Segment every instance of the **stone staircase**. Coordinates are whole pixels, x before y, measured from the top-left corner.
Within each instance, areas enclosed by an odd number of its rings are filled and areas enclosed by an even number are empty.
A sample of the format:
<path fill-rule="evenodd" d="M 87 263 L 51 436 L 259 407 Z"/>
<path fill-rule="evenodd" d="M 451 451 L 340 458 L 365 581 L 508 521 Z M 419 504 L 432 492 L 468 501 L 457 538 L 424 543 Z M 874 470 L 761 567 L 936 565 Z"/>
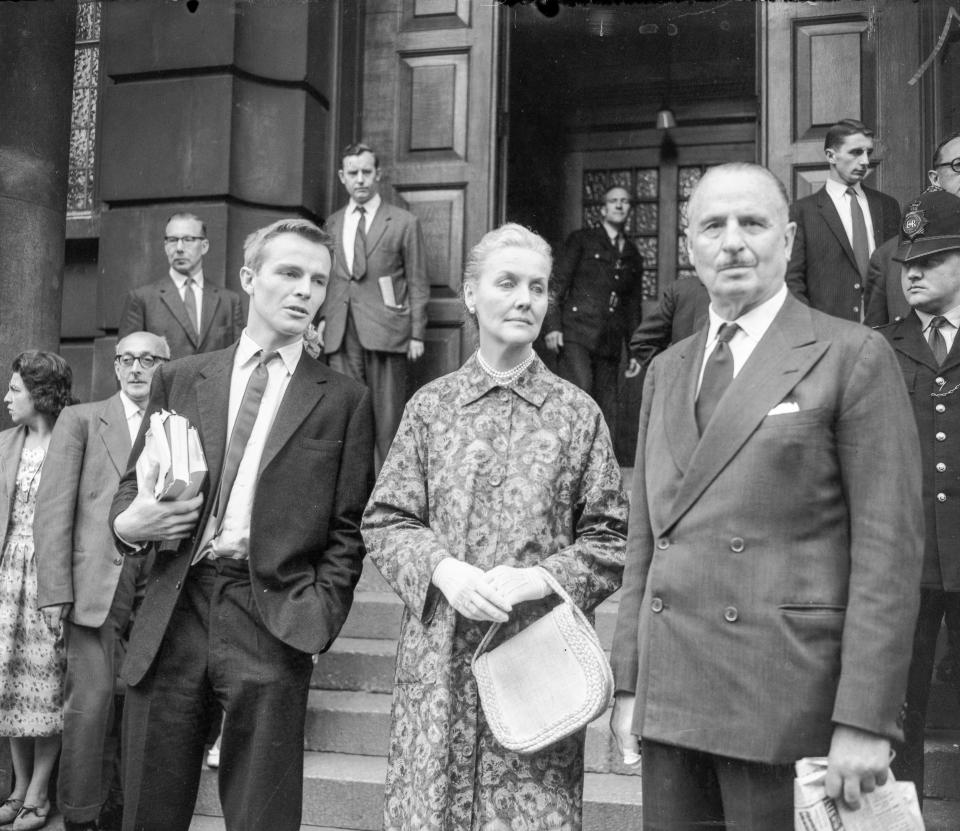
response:
<path fill-rule="evenodd" d="M 320 658 L 314 672 L 306 722 L 303 821 L 303 831 L 375 831 L 382 827 L 382 789 L 386 768 L 392 683 L 401 604 L 371 563 L 367 560 L 349 619 L 331 650 Z M 587 728 L 584 831 L 637 831 L 641 828 L 639 771 L 624 767 L 616 755 L 604 715 Z M 931 728 L 927 746 L 927 779 L 924 812 L 928 831 L 960 831 L 960 707 L 949 689 L 935 685 L 929 721 Z M 214 771 L 205 771 L 191 831 L 222 831 L 223 827 Z M 609 649 L 618 607 L 616 594 L 598 609 L 596 624 L 602 642 Z"/>

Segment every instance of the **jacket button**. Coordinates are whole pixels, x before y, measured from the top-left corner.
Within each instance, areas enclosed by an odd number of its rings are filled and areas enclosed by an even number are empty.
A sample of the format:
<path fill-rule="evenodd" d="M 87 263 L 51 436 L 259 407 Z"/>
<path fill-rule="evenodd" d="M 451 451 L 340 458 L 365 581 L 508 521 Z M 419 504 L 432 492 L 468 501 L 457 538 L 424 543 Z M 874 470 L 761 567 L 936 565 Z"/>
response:
<path fill-rule="evenodd" d="M 945 433 L 941 431 L 942 432 L 937 432 L 935 435 L 935 439 L 940 442 L 942 442 L 946 440 L 946 435 Z"/>
<path fill-rule="evenodd" d="M 859 290 L 861 288 L 861 284 L 859 283 L 855 283 L 853 287 L 855 290 Z"/>
<path fill-rule="evenodd" d="M 859 306 L 854 306 L 851 310 L 855 313 L 859 313 Z"/>
<path fill-rule="evenodd" d="M 745 548 L 745 543 L 743 539 L 739 537 L 733 537 L 730 542 L 730 548 L 732 552 L 738 553 L 742 552 Z"/>
<path fill-rule="evenodd" d="M 175 588 L 179 590 L 181 588 L 182 582 L 183 581 L 178 580 L 175 586 Z"/>
<path fill-rule="evenodd" d="M 939 461 L 936 465 L 936 470 L 941 473 L 946 471 L 947 468 L 945 463 Z"/>
<path fill-rule="evenodd" d="M 659 597 L 654 597 L 651 601 L 651 610 L 655 613 L 660 613 L 663 608 L 663 600 Z"/>
<path fill-rule="evenodd" d="M 935 382 L 937 385 L 942 387 L 946 384 L 946 380 L 943 377 L 939 376 L 935 378 Z"/>
<path fill-rule="evenodd" d="M 727 622 L 732 623 L 737 621 L 739 616 L 738 611 L 735 606 L 727 606 L 724 611 L 724 618 Z"/>
<path fill-rule="evenodd" d="M 666 550 L 670 545 L 669 539 L 665 538 L 660 538 L 657 543 L 657 547 L 662 550 Z"/>
<path fill-rule="evenodd" d="M 572 306 L 571 309 L 571 311 L 576 312 L 578 311 L 578 307 L 576 306 Z"/>
<path fill-rule="evenodd" d="M 945 404 L 939 403 L 935 406 L 935 411 L 938 413 L 944 413 L 946 410 Z"/>
<path fill-rule="evenodd" d="M 620 277 L 619 274 L 615 274 L 614 277 L 615 280 L 618 281 L 619 281 Z"/>
<path fill-rule="evenodd" d="M 941 492 L 939 493 L 938 493 L 936 497 L 938 501 L 942 503 L 947 501 L 947 496 L 945 493 Z"/>
<path fill-rule="evenodd" d="M 122 557 L 116 557 L 113 562 L 115 566 L 120 566 L 124 563 Z"/>

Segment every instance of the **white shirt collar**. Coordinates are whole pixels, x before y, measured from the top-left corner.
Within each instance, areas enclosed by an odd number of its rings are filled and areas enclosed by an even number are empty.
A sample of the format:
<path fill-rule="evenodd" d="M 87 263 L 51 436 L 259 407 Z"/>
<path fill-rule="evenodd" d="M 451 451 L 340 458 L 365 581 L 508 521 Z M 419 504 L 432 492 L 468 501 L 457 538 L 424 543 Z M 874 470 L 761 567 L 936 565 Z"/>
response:
<path fill-rule="evenodd" d="M 121 402 L 124 409 L 125 417 L 128 421 L 135 416 L 139 414 L 141 408 L 134 402 L 129 397 L 122 389 L 120 393 Z"/>
<path fill-rule="evenodd" d="M 183 291 L 185 284 L 187 280 L 187 276 L 171 268 L 169 272 L 171 278 L 175 283 L 179 291 Z M 198 287 L 202 290 L 204 283 L 203 273 L 201 269 L 192 277 Z"/>
<path fill-rule="evenodd" d="M 960 306 L 956 306 L 946 312 L 942 316 L 955 328 L 960 329 Z M 915 309 L 917 315 L 921 322 L 923 332 L 927 331 L 932 320 L 936 316 L 931 314 Z"/>
<path fill-rule="evenodd" d="M 708 347 L 715 340 L 720 326 L 725 323 L 735 322 L 742 332 L 752 340 L 758 342 L 771 324 L 787 298 L 788 292 L 785 283 L 772 297 L 739 317 L 734 321 L 727 321 L 718 315 L 711 304 L 708 309 L 709 319 L 709 328 L 707 341 Z"/>
<path fill-rule="evenodd" d="M 835 200 L 845 197 L 848 187 L 852 187 L 857 194 L 859 198 L 865 198 L 865 195 L 859 182 L 851 186 L 844 184 L 833 179 L 827 179 L 825 185 L 828 194 Z"/>
<path fill-rule="evenodd" d="M 249 336 L 245 327 L 241 335 L 234 360 L 235 365 L 242 367 L 248 364 L 257 352 L 261 351 L 261 347 Z M 288 373 L 293 374 L 303 353 L 303 343 L 301 339 L 278 349 L 277 353 L 280 357 Z"/>
<path fill-rule="evenodd" d="M 366 202 L 363 206 L 366 214 L 368 218 L 367 222 L 368 226 L 371 219 L 377 212 L 382 202 L 381 196 L 378 192 Z M 358 205 L 351 196 L 347 210 L 348 215 L 353 215 Z"/>

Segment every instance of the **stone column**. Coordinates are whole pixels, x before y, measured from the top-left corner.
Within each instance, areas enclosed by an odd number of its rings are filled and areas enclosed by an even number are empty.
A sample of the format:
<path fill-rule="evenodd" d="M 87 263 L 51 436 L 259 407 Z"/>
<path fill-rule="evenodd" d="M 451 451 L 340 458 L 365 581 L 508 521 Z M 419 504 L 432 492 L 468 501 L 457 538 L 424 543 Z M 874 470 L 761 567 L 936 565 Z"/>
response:
<path fill-rule="evenodd" d="M 0 385 L 5 389 L 9 376 L 8 368 L 15 355 L 28 347 L 55 351 L 59 345 L 64 254 L 67 176 L 77 0 L 60 0 L 56 2 L 0 3 L 0 124 Z M 10 426 L 5 407 L 0 412 L 0 427 Z"/>

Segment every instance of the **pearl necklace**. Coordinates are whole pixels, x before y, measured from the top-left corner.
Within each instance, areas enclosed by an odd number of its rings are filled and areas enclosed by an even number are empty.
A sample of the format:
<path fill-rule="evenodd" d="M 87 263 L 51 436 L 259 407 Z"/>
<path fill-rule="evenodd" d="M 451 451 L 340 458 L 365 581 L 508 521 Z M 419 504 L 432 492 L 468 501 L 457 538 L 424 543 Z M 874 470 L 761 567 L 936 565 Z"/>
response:
<path fill-rule="evenodd" d="M 534 352 L 518 364 L 510 369 L 505 371 L 494 370 L 484 359 L 479 350 L 476 352 L 477 361 L 481 368 L 491 379 L 504 386 L 512 384 L 531 364 L 536 356 Z"/>

